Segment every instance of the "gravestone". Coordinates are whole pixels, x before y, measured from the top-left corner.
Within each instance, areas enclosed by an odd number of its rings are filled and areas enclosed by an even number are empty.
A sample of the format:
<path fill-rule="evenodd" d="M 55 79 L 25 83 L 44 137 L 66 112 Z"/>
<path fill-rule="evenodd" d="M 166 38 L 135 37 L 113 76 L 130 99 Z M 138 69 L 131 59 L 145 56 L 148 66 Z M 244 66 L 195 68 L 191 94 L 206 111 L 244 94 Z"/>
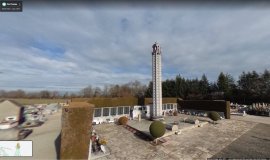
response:
<path fill-rule="evenodd" d="M 176 131 L 178 131 L 178 125 L 170 124 L 166 124 L 165 126 L 167 130 Z"/>
<path fill-rule="evenodd" d="M 178 131 L 178 125 L 172 125 L 172 129 L 170 130 L 174 131 Z"/>
<path fill-rule="evenodd" d="M 198 119 L 188 118 L 185 120 L 185 123 L 189 123 L 197 125 L 199 124 L 199 120 Z"/>
<path fill-rule="evenodd" d="M 84 102 L 71 102 L 68 106 L 63 108 L 62 115 L 62 123 L 61 138 L 60 159 L 88 159 L 89 154 L 90 136 L 90 131 L 92 126 L 93 110 L 94 106 L 88 103 Z"/>

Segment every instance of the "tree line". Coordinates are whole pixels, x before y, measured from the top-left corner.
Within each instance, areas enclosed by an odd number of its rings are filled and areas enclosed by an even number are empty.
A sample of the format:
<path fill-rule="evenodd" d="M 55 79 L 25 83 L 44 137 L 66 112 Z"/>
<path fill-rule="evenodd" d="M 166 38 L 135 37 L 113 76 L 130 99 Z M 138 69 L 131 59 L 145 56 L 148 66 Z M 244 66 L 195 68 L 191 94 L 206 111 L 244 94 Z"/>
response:
<path fill-rule="evenodd" d="M 266 70 L 262 73 L 258 73 L 255 71 L 248 72 L 244 72 L 239 76 L 239 80 L 235 81 L 233 77 L 229 74 L 224 74 L 222 71 L 215 82 L 209 82 L 205 74 L 204 73 L 200 79 L 186 79 L 178 75 L 173 79 L 168 79 L 162 82 L 162 93 L 163 97 L 178 97 L 189 100 L 228 100 L 234 102 L 248 104 L 256 102 L 270 102 L 270 74 L 269 70 Z M 146 97 L 152 97 L 152 82 L 150 82 L 146 91 L 145 94 Z"/>
<path fill-rule="evenodd" d="M 188 79 L 178 75 L 173 79 L 167 79 L 162 82 L 162 93 L 163 97 L 178 97 L 183 99 L 192 100 L 215 100 L 219 99 L 228 100 L 234 102 L 248 104 L 255 102 L 263 102 L 270 103 L 270 74 L 269 70 L 266 70 L 262 73 L 258 73 L 255 71 L 246 72 L 242 72 L 237 82 L 230 74 L 221 72 L 217 78 L 217 80 L 213 82 L 210 82 L 204 73 L 201 78 Z M 94 87 L 90 85 L 84 88 L 77 93 L 73 92 L 73 93 L 68 92 L 61 94 L 57 91 L 50 91 L 46 90 L 35 92 L 26 92 L 22 90 L 8 91 L 0 90 L 0 97 L 9 98 L 69 98 L 82 97 L 86 98 L 95 97 L 128 97 L 132 96 L 139 97 L 152 97 L 152 82 L 149 82 L 148 86 L 138 81 L 132 81 L 124 84 L 120 84 L 106 85 L 103 88 L 99 87 Z"/>
<path fill-rule="evenodd" d="M 145 91 L 147 88 L 147 86 L 136 80 L 121 85 L 117 84 L 111 85 L 105 85 L 102 90 L 100 87 L 92 87 L 91 85 L 81 90 L 79 95 L 82 97 L 86 98 L 87 97 L 132 97 L 130 96 L 136 97 L 140 97 L 144 96 Z"/>
<path fill-rule="evenodd" d="M 136 80 L 137 81 L 133 81 L 123 84 L 119 85 L 119 84 L 106 85 L 105 84 L 103 88 L 99 87 L 94 87 L 90 85 L 84 88 L 78 92 L 69 92 L 61 93 L 58 91 L 50 91 L 46 90 L 31 92 L 27 92 L 23 90 L 19 89 L 19 90 L 10 91 L 0 90 L 0 98 L 47 98 L 51 99 L 58 98 L 81 98 L 102 97 L 132 97 L 130 96 L 136 97 L 140 97 L 144 96 L 144 93 L 147 87 L 147 86 Z"/>
<path fill-rule="evenodd" d="M 23 90 L 19 89 L 20 90 L 14 90 L 10 91 L 0 90 L 0 98 L 52 98 L 50 99 L 57 98 L 64 98 L 63 95 L 62 97 L 58 91 L 50 91 L 46 90 L 31 92 L 27 92 Z"/>

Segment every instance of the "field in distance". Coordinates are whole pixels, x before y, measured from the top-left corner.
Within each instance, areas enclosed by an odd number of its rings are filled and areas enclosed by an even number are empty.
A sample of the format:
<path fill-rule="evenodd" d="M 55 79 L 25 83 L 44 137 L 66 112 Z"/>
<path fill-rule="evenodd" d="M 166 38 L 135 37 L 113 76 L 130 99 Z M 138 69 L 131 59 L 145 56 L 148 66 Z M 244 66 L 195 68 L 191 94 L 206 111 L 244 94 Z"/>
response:
<path fill-rule="evenodd" d="M 19 103 L 19 104 L 26 105 L 40 104 L 44 104 L 57 103 L 64 103 L 68 101 L 70 99 L 41 99 L 43 98 L 39 99 L 35 99 L 19 98 L 13 98 L 9 100 L 13 100 Z"/>

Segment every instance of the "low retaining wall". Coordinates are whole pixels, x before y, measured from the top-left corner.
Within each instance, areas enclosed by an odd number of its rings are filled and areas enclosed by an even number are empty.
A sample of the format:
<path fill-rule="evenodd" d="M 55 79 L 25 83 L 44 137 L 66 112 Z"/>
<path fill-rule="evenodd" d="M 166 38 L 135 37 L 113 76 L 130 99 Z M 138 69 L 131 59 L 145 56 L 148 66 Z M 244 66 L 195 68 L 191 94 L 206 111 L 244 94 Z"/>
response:
<path fill-rule="evenodd" d="M 181 110 L 189 109 L 200 110 L 207 111 L 211 111 L 224 112 L 225 117 L 226 119 L 230 119 L 230 102 L 228 101 L 220 100 L 216 101 L 208 100 L 177 100 L 178 104 Z"/>

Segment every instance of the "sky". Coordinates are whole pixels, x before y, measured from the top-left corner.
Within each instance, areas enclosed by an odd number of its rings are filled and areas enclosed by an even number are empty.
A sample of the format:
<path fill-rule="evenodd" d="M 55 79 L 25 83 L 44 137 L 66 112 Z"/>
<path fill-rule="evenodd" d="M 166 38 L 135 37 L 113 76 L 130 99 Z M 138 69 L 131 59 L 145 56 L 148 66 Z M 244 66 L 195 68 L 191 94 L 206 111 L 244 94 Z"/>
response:
<path fill-rule="evenodd" d="M 229 73 L 237 80 L 239 75 L 244 71 L 250 71 L 254 70 L 261 73 L 266 69 L 270 69 L 270 3 L 240 4 L 225 5 L 219 4 L 201 4 L 197 3 L 185 4 L 178 3 L 172 4 L 161 3 L 153 4 L 134 4 L 130 3 L 118 5 L 106 4 L 93 5 L 89 4 L 74 4 L 70 5 L 52 4 L 37 4 L 24 3 L 23 12 L 13 13 L 0 13 L 0 89 L 9 90 L 23 89 L 28 90 L 44 90 L 77 91 L 89 85 L 102 87 L 106 84 L 121 84 L 137 80 L 147 85 L 151 79 L 151 58 L 152 45 L 156 41 L 161 45 L 162 53 L 162 80 L 170 79 L 179 74 L 186 78 L 200 78 L 205 73 L 210 81 L 215 81 L 220 72 Z"/>

